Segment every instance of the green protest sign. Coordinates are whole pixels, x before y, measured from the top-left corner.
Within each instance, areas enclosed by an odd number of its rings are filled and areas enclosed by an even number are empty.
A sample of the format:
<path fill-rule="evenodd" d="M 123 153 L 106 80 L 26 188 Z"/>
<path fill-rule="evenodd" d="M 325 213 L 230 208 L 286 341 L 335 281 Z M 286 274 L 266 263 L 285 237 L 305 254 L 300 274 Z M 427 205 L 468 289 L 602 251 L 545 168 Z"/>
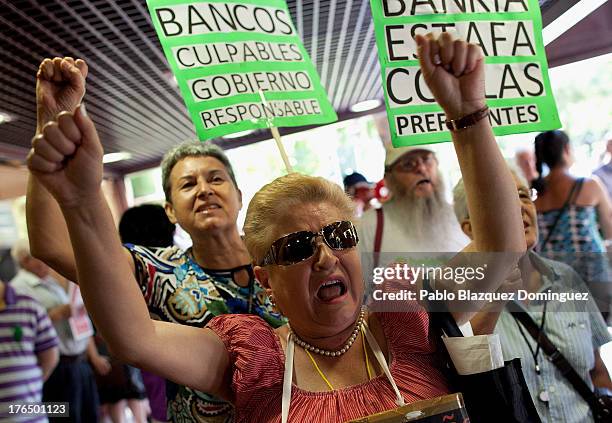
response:
<path fill-rule="evenodd" d="M 337 117 L 320 82 L 318 75 L 308 56 L 296 31 L 284 0 L 243 0 L 237 1 L 205 0 L 148 0 L 147 4 L 159 39 L 201 140 L 209 139 L 235 132 L 268 127 L 298 126 L 334 122 Z M 262 93 L 266 101 L 262 102 Z"/>
<path fill-rule="evenodd" d="M 481 46 L 485 55 L 486 93 L 487 103 L 491 109 L 490 121 L 496 135 L 502 135 L 556 129 L 561 127 L 549 80 L 548 67 L 542 37 L 542 24 L 538 0 L 371 0 L 388 118 L 394 146 L 414 145 L 449 141 L 451 137 L 445 126 L 445 117 L 422 78 L 416 54 L 415 35 L 419 33 L 453 31 L 460 37 Z"/>

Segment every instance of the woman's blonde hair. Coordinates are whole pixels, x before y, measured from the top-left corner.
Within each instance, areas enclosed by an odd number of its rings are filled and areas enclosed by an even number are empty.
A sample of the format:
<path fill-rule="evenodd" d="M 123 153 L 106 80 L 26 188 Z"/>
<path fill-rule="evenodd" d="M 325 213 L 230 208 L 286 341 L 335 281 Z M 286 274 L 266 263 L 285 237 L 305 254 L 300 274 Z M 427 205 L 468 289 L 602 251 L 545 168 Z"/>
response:
<path fill-rule="evenodd" d="M 275 232 L 272 228 L 277 224 L 288 221 L 291 211 L 305 204 L 316 204 L 325 203 L 335 206 L 346 219 L 350 220 L 354 214 L 353 202 L 339 186 L 321 177 L 316 177 L 295 173 L 291 173 L 278 178 L 261 188 L 252 199 L 248 207 L 244 227 L 246 246 L 255 263 L 260 263 L 274 240 Z"/>

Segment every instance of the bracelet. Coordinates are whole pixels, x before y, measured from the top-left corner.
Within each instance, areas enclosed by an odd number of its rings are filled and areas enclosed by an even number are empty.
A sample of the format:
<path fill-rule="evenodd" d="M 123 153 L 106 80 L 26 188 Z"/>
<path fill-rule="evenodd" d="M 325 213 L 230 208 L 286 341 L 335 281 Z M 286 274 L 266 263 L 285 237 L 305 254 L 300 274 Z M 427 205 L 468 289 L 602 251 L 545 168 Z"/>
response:
<path fill-rule="evenodd" d="M 475 125 L 478 122 L 486 117 L 490 115 L 490 110 L 488 106 L 485 106 L 481 109 L 477 110 L 477 111 L 465 116 L 458 119 L 448 120 L 448 118 L 445 122 L 446 126 L 450 131 L 457 131 L 468 128 Z"/>

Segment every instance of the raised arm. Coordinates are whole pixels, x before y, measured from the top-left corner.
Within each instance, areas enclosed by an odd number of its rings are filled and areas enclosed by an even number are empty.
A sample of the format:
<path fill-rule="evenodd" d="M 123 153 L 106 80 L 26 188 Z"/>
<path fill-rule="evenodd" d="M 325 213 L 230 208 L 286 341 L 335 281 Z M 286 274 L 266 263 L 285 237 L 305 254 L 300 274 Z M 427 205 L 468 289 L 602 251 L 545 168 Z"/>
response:
<path fill-rule="evenodd" d="M 526 247 L 522 229 L 522 220 L 518 205 L 518 198 L 515 184 L 496 142 L 488 119 L 484 118 L 471 127 L 451 133 L 465 185 L 466 195 L 474 236 L 472 251 L 485 252 L 524 252 Z M 450 34 L 445 32 L 436 41 L 431 34 L 425 37 L 418 35 L 416 39 L 419 50 L 418 54 L 423 75 L 436 100 L 440 104 L 449 120 L 454 120 L 471 114 L 485 107 L 484 57 L 480 46 L 460 40 L 454 40 Z"/>
<path fill-rule="evenodd" d="M 70 243 L 67 228 L 59 207 L 56 201 L 38 180 L 36 170 L 29 174 L 26 201 L 26 215 L 29 241 L 32 255 L 42 260 L 55 270 L 72 281 L 76 281 L 76 270 L 74 256 Z M 57 119 L 57 115 L 63 111 L 72 112 L 81 101 L 85 93 L 85 79 L 88 73 L 87 64 L 82 60 L 77 60 L 68 57 L 64 58 L 45 59 L 41 62 L 37 75 L 36 97 L 37 105 L 37 122 L 36 135 L 41 134 L 44 126 L 47 122 Z M 129 263 L 133 265 L 127 249 L 124 254 L 129 259 Z"/>
<path fill-rule="evenodd" d="M 93 123 L 82 105 L 73 113 L 60 113 L 58 120 L 47 123 L 33 142 L 33 148 L 28 157 L 28 165 L 39 181 L 56 200 L 67 224 L 71 246 L 75 254 L 77 275 L 86 307 L 112 352 L 122 360 L 177 382 L 203 391 L 227 396 L 229 359 L 224 343 L 210 330 L 153 321 L 149 317 L 146 305 L 127 261 L 109 209 L 101 191 L 102 169 L 102 147 Z"/>
<path fill-rule="evenodd" d="M 26 203 L 26 214 L 29 240 L 32 255 L 42 260 L 70 280 L 76 280 L 76 270 L 74 264 L 74 257 L 69 241 L 67 228 L 57 203 L 45 188 L 39 182 L 35 174 L 31 172 L 29 176 Z M 44 59 L 39 66 L 36 89 L 37 117 L 36 135 L 41 134 L 44 125 L 55 118 L 62 111 L 73 111 L 81 101 L 85 93 L 85 81 L 88 71 L 88 67 L 84 61 L 58 57 L 53 59 Z"/>
<path fill-rule="evenodd" d="M 516 267 L 519 259 L 526 249 L 522 220 L 515 183 L 498 147 L 488 119 L 483 117 L 470 127 L 450 132 L 463 176 L 474 241 L 447 265 L 453 267 L 486 265 L 485 279 L 459 285 L 451 281 L 436 284 L 436 288 L 454 291 L 464 288 L 487 292 L 496 291 Z M 480 47 L 461 40 L 454 40 L 449 33 L 443 33 L 437 40 L 432 34 L 415 36 L 421 69 L 425 80 L 439 105 L 443 108 L 448 120 L 460 119 L 485 108 L 485 80 L 484 57 Z M 448 303 L 458 323 L 466 322 L 483 304 L 474 304 L 463 309 L 454 308 L 459 305 L 466 307 L 464 303 Z M 479 252 L 481 256 L 475 256 L 469 252 Z"/>

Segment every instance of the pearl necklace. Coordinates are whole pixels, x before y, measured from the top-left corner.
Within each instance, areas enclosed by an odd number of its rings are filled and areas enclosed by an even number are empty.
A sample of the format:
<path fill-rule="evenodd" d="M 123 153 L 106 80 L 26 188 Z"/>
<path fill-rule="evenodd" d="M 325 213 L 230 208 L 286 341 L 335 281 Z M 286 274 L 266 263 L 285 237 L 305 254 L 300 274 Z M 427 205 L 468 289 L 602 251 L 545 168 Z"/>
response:
<path fill-rule="evenodd" d="M 295 339 L 296 344 L 297 344 L 304 349 L 321 355 L 334 357 L 342 355 L 348 351 L 355 341 L 361 330 L 365 324 L 365 309 L 362 309 L 353 331 L 351 335 L 344 346 L 338 350 L 334 351 L 327 350 L 316 347 L 304 341 L 294 332 L 288 323 L 288 328 L 290 333 Z"/>

